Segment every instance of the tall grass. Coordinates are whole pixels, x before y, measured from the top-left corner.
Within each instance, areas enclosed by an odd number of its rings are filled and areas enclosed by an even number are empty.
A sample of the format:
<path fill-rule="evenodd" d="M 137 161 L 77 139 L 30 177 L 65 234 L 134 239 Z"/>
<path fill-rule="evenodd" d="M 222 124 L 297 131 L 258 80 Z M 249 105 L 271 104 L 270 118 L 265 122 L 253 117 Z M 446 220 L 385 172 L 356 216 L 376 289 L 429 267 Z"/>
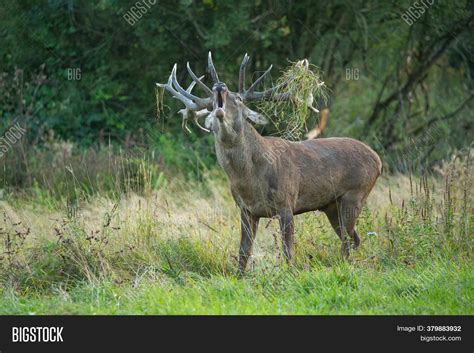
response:
<path fill-rule="evenodd" d="M 54 162 L 58 167 L 47 169 L 44 183 L 33 186 L 28 193 L 6 191 L 0 202 L 0 285 L 4 303 L 0 312 L 49 311 L 56 312 L 56 294 L 67 297 L 71 304 L 65 312 L 89 312 L 86 306 L 77 306 L 99 290 L 105 295 L 93 306 L 100 312 L 123 312 L 113 305 L 118 301 L 111 293 L 120 293 L 122 305 L 128 305 L 124 312 L 220 313 L 279 312 L 383 312 L 384 292 L 392 293 L 392 302 L 405 305 L 407 311 L 424 313 L 439 310 L 441 301 L 460 291 L 458 300 L 445 308 L 445 313 L 462 312 L 461 303 L 472 297 L 472 255 L 473 251 L 472 210 L 472 168 L 469 158 L 448 162 L 438 171 L 443 176 L 382 176 L 371 195 L 356 226 L 363 242 L 347 263 L 339 259 L 339 240 L 323 214 L 315 212 L 296 217 L 295 263 L 288 267 L 281 256 L 281 242 L 276 219 L 262 220 L 247 276 L 241 280 L 236 277 L 236 256 L 240 237 L 239 212 L 233 202 L 222 172 L 214 169 L 205 170 L 200 181 L 187 179 L 161 167 L 152 156 L 127 156 L 120 152 L 113 155 L 94 152 L 77 159 L 73 157 Z M 158 300 L 171 306 L 148 311 L 146 300 Z M 213 298 L 209 303 L 197 298 L 207 294 Z M 238 309 L 218 306 L 237 302 Z M 348 299 L 349 293 L 365 296 L 359 299 Z M 370 308 L 371 302 L 381 306 L 374 311 Z M 284 301 L 289 295 L 294 307 Z M 418 311 L 416 304 L 426 296 Z M 393 303 L 391 312 L 400 312 Z M 407 292 L 414 298 L 404 298 Z M 472 305 L 465 310 L 473 312 Z"/>

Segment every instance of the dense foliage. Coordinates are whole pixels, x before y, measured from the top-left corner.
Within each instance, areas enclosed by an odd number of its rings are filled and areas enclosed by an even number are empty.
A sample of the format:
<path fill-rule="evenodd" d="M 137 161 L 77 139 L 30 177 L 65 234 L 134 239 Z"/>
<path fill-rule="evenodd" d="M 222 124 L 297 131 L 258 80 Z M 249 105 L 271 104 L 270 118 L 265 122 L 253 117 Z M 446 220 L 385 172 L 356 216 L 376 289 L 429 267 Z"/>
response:
<path fill-rule="evenodd" d="M 224 0 L 141 0 L 127 1 L 29 0 L 0 2 L 0 314 L 222 314 L 474 314 L 472 211 L 472 149 L 474 42 L 473 0 L 330 1 Z M 296 218 L 295 262 L 288 266 L 284 263 L 277 219 L 262 220 L 248 272 L 243 279 L 236 276 L 240 221 L 223 171 L 215 167 L 213 136 L 194 128 L 191 134 L 182 129 L 178 101 L 157 90 L 154 82 L 165 82 L 175 61 L 178 65 L 178 81 L 190 83 L 185 67 L 188 60 L 197 74 L 206 74 L 206 54 L 211 49 L 220 77 L 235 90 L 240 62 L 245 52 L 251 56 L 246 86 L 273 63 L 272 77 L 263 84 L 267 87 L 283 78 L 290 64 L 306 57 L 316 68 L 313 76 L 292 66 L 300 78 L 293 91 L 307 93 L 324 80 L 328 100 L 316 99 L 317 107 L 330 109 L 329 124 L 323 136 L 350 136 L 366 142 L 380 154 L 385 168 L 358 220 L 357 228 L 363 242 L 346 263 L 339 260 L 339 240 L 324 214 L 309 212 Z M 302 103 L 292 117 L 300 130 L 311 129 L 320 118 Z M 276 134 L 285 122 L 284 107 L 269 120 L 274 124 L 259 129 L 264 135 Z M 275 106 L 260 103 L 251 108 L 270 115 Z"/>
<path fill-rule="evenodd" d="M 186 135 L 177 116 L 178 102 L 165 96 L 164 111 L 157 116 L 155 82 L 165 82 L 174 61 L 178 63 L 179 80 L 190 82 L 184 66 L 188 60 L 199 74 L 205 73 L 206 52 L 211 49 L 221 77 L 232 87 L 236 86 L 239 64 L 245 51 L 251 56 L 250 71 L 253 77 L 273 63 L 273 81 L 290 61 L 306 58 L 320 68 L 329 89 L 331 117 L 326 136 L 343 135 L 362 139 L 374 147 L 392 169 L 407 170 L 414 161 L 431 166 L 442 158 L 469 145 L 472 138 L 473 105 L 474 27 L 473 3 L 469 1 L 331 1 L 240 1 L 238 5 L 231 1 L 113 1 L 82 2 L 71 0 L 2 2 L 0 14 L 2 25 L 0 31 L 0 128 L 2 132 L 16 120 L 27 127 L 26 150 L 52 139 L 69 140 L 81 146 L 105 144 L 111 141 L 127 148 L 131 146 L 156 147 L 160 153 L 195 149 L 209 163 L 213 163 L 212 139 L 197 130 L 193 136 Z"/>

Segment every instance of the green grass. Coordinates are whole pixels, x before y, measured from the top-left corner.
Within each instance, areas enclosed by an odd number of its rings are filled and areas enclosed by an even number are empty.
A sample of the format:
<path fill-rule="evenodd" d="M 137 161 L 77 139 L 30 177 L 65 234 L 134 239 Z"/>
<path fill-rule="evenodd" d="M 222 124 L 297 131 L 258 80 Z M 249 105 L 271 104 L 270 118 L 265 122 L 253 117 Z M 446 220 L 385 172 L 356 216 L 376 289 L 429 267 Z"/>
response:
<path fill-rule="evenodd" d="M 58 289 L 52 293 L 40 295 L 31 294 L 22 296 L 4 289 L 0 303 L 0 314 L 198 314 L 422 314 L 474 314 L 473 287 L 474 280 L 471 266 L 467 264 L 448 264 L 438 261 L 424 266 L 420 265 L 413 268 L 397 268 L 382 272 L 368 270 L 345 264 L 332 268 L 318 268 L 299 272 L 294 276 L 279 270 L 271 275 L 257 275 L 251 278 L 239 279 L 233 276 L 215 275 L 207 278 L 200 276 L 184 276 L 179 280 L 171 280 L 164 275 L 158 275 L 154 280 L 148 279 L 136 287 L 119 285 L 107 282 L 82 284 L 67 292 Z M 429 282 L 420 273 L 436 273 Z"/>
<path fill-rule="evenodd" d="M 324 215 L 318 212 L 297 216 L 295 220 L 295 258 L 290 266 L 283 259 L 277 220 L 262 220 L 247 273 L 244 278 L 237 278 L 236 256 L 240 238 L 239 212 L 233 202 L 222 172 L 208 171 L 199 182 L 167 174 L 165 183 L 152 183 L 153 178 L 143 178 L 144 187 L 138 195 L 133 190 L 89 195 L 74 192 L 74 206 L 67 195 L 61 197 L 35 189 L 29 193 L 6 192 L 0 202 L 0 314 L 474 314 L 474 292 L 472 209 L 472 171 L 468 165 L 448 165 L 445 179 L 434 177 L 383 176 L 379 179 L 356 225 L 363 242 L 346 263 L 339 258 L 340 242 Z M 144 160 L 142 167 L 146 174 L 147 166 Z"/>

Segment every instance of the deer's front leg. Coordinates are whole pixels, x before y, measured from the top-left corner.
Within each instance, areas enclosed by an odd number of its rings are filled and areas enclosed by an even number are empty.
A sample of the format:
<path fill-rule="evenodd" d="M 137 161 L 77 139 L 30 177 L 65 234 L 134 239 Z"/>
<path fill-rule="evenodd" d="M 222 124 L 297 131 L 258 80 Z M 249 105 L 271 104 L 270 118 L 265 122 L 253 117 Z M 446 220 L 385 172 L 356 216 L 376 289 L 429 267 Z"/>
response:
<path fill-rule="evenodd" d="M 240 274 L 244 273 L 248 260 L 251 254 L 252 248 L 253 243 L 255 238 L 258 226 L 259 221 L 259 217 L 255 217 L 245 210 L 241 210 L 241 240 L 239 254 L 239 270 Z"/>
<path fill-rule="evenodd" d="M 291 210 L 281 210 L 279 217 L 280 227 L 282 234 L 284 255 L 288 263 L 291 260 L 293 253 L 294 225 L 293 222 L 293 214 Z"/>

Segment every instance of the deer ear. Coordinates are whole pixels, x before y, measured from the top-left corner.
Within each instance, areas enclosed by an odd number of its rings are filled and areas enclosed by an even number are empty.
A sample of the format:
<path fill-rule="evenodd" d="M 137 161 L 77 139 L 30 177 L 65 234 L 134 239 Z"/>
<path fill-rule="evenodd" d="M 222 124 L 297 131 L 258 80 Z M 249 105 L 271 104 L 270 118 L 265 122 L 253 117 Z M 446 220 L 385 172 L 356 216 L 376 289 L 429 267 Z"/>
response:
<path fill-rule="evenodd" d="M 262 115 L 248 108 L 247 107 L 244 111 L 244 116 L 251 121 L 257 124 L 264 125 L 268 123 L 268 120 Z"/>

